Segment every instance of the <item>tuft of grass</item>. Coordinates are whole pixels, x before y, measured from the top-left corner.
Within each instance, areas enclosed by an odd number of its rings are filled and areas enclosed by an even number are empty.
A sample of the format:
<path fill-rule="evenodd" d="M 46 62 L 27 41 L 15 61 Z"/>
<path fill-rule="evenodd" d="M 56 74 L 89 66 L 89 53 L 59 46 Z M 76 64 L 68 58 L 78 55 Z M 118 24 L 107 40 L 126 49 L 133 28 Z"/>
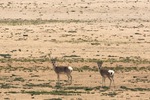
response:
<path fill-rule="evenodd" d="M 87 21 L 89 20 L 41 20 L 43 19 L 30 20 L 16 19 L 1 19 L 0 22 L 1 25 L 14 25 L 12 26 L 19 25 L 37 25 L 51 23 L 86 23 L 93 22 L 93 20 Z"/>
<path fill-rule="evenodd" d="M 125 86 L 120 86 L 121 89 L 133 91 L 150 91 L 150 88 L 129 88 Z"/>
<path fill-rule="evenodd" d="M 80 90 L 87 91 L 88 92 L 94 90 L 99 90 L 101 86 L 92 87 L 80 86 L 76 86 L 72 87 L 67 87 L 63 89 L 66 90 L 76 90 L 74 91 Z M 104 89 L 106 90 L 110 89 L 108 88 L 109 89 Z"/>
<path fill-rule="evenodd" d="M 81 57 L 76 55 L 75 55 L 72 55 L 68 56 L 63 56 L 66 57 Z"/>
<path fill-rule="evenodd" d="M 28 83 L 30 84 L 26 84 L 23 86 L 32 87 L 53 87 L 48 83 L 38 84 Z"/>
<path fill-rule="evenodd" d="M 13 88 L 18 88 L 10 84 L 0 83 L 0 88 L 6 89 Z"/>
<path fill-rule="evenodd" d="M 91 45 L 102 45 L 100 43 L 96 42 L 95 43 L 91 43 Z"/>
<path fill-rule="evenodd" d="M 76 87 L 68 87 L 63 89 L 68 90 L 69 89 L 70 90 L 74 89 L 72 90 L 79 90 L 90 91 L 94 89 L 95 88 L 89 87 L 81 87 L 83 86 L 78 87 L 74 86 Z"/>
<path fill-rule="evenodd" d="M 111 68 L 110 66 L 110 68 L 116 71 L 123 71 L 127 72 L 135 70 L 133 71 L 142 71 L 140 70 L 146 71 L 150 70 L 150 67 L 127 67 L 118 66 Z M 106 68 L 107 68 L 107 67 L 106 66 Z"/>
<path fill-rule="evenodd" d="M 0 54 L 1 57 L 6 58 L 11 58 L 11 55 L 9 54 Z"/>
<path fill-rule="evenodd" d="M 16 94 L 20 92 L 12 91 L 7 92 L 9 93 Z"/>
<path fill-rule="evenodd" d="M 99 87 L 101 92 L 104 92 L 110 89 L 109 87 L 105 86 L 101 87 L 102 88 Z"/>
<path fill-rule="evenodd" d="M 118 94 L 115 92 L 111 92 L 107 93 L 102 93 L 102 95 L 104 95 L 112 97 L 116 96 Z"/>
<path fill-rule="evenodd" d="M 24 82 L 25 81 L 22 77 L 18 77 L 13 80 L 15 81 L 19 81 Z"/>
<path fill-rule="evenodd" d="M 120 57 L 119 60 L 115 59 L 116 58 L 111 58 L 104 60 L 103 61 L 104 62 L 108 62 L 112 63 L 119 62 L 127 63 L 130 62 L 128 63 L 141 64 L 150 64 L 150 61 L 146 59 L 142 59 L 137 57 L 133 58 L 128 57 L 124 58 L 125 57 Z M 63 62 L 98 62 L 103 60 L 100 59 L 98 59 L 92 58 L 94 59 L 89 58 L 89 59 L 80 58 L 80 56 L 78 55 L 68 55 L 64 56 L 64 59 L 58 59 L 58 61 Z M 38 63 L 42 62 L 46 62 L 50 60 L 49 59 L 44 57 L 40 57 L 42 58 L 26 58 L 14 59 L 10 58 L 9 61 L 13 62 L 12 61 L 29 62 L 36 62 L 34 63 L 40 62 Z M 7 62 L 8 60 L 4 58 L 0 59 L 1 62 Z M 10 56 L 12 55 L 6 54 L 0 54 L 2 56 Z"/>
<path fill-rule="evenodd" d="M 52 98 L 50 99 L 43 99 L 46 100 L 63 100 L 60 98 Z"/>
<path fill-rule="evenodd" d="M 101 87 L 106 90 L 108 90 L 110 88 L 106 86 Z"/>
<path fill-rule="evenodd" d="M 84 66 L 80 68 L 78 68 L 74 67 L 74 71 L 82 72 L 85 71 L 98 71 L 98 68 L 94 66 L 92 68 L 88 66 L 84 65 L 86 66 Z"/>
<path fill-rule="evenodd" d="M 55 90 L 50 92 L 52 93 L 50 94 L 55 95 L 71 95 L 75 94 L 78 95 L 84 92 L 74 91 L 68 91 L 58 90 L 60 91 Z"/>
<path fill-rule="evenodd" d="M 77 33 L 77 31 L 75 30 L 72 30 L 68 31 L 68 33 Z"/>
<path fill-rule="evenodd" d="M 50 95 L 48 94 L 55 95 L 78 95 L 82 93 L 83 93 L 85 92 L 74 91 L 70 91 L 58 90 L 54 90 L 52 91 L 22 91 L 22 93 L 27 93 L 33 95 Z"/>

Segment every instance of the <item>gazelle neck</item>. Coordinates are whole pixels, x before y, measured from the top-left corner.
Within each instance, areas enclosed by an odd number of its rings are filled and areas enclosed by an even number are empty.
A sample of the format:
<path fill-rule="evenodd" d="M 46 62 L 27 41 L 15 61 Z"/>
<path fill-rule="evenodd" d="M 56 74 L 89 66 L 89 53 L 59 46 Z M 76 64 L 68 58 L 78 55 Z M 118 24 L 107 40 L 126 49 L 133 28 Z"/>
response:
<path fill-rule="evenodd" d="M 101 70 L 101 66 L 98 66 L 99 72 Z"/>

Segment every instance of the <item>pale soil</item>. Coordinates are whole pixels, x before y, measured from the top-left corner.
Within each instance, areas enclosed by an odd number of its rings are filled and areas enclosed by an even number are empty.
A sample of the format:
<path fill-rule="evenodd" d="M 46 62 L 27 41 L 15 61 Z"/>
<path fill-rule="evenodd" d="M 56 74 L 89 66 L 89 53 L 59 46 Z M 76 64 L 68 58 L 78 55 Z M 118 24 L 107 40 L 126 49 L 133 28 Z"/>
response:
<path fill-rule="evenodd" d="M 56 87 L 57 77 L 53 70 L 51 65 L 47 63 L 47 66 L 40 64 L 39 65 L 38 67 L 36 63 L 32 63 L 33 66 L 27 67 L 26 63 L 23 63 L 22 67 L 13 67 L 13 66 L 5 68 L 6 67 L 1 67 L 0 79 L 1 87 L 1 93 L 0 95 L 1 99 L 20 100 L 21 97 L 24 100 L 28 100 L 32 99 L 39 100 L 45 100 L 55 98 L 61 98 L 67 100 L 65 99 L 71 100 L 69 99 L 76 100 L 81 99 L 85 100 L 85 99 L 89 100 L 94 99 L 94 100 L 101 99 L 122 99 L 124 100 L 129 99 L 133 100 L 138 99 L 146 100 L 150 99 L 149 96 L 149 90 L 139 90 L 135 91 L 123 89 L 120 87 L 124 86 L 128 88 L 134 89 L 138 88 L 145 89 L 149 89 L 150 78 L 149 74 L 149 70 L 143 70 L 135 71 L 137 70 L 123 71 L 115 70 L 115 78 L 114 76 L 115 83 L 115 87 L 114 87 L 113 83 L 111 88 L 105 91 L 103 91 L 104 89 L 100 86 L 102 85 L 101 81 L 101 77 L 98 71 L 88 71 L 84 70 L 81 72 L 77 71 L 73 71 L 72 73 L 73 79 L 72 85 L 68 85 L 66 81 L 63 81 L 68 79 L 65 75 L 61 75 L 61 86 L 62 88 L 58 89 Z M 98 89 L 94 89 L 89 91 L 87 91 L 83 89 L 76 89 L 78 90 L 72 89 L 68 89 L 64 91 L 86 92 L 84 93 L 74 93 L 70 95 L 61 95 L 45 94 L 47 93 L 36 95 L 32 95 L 29 93 L 23 93 L 29 91 L 39 92 L 43 91 L 50 92 L 54 90 L 65 90 L 63 89 L 68 87 L 90 87 L 94 88 L 95 87 L 99 87 Z M 116 93 L 116 95 L 114 96 L 106 95 L 110 93 Z M 109 84 L 108 78 L 105 85 L 108 86 Z M 8 84 L 9 88 L 4 86 Z M 91 68 L 94 66 L 90 66 Z M 27 86 L 30 85 L 31 83 L 31 86 Z M 95 65 L 94 62 L 93 65 Z M 76 67 L 75 65 L 74 68 Z M 24 68 L 29 68 L 27 69 Z"/>
<path fill-rule="evenodd" d="M 75 58 L 92 59 L 97 59 L 106 61 L 103 66 L 110 67 L 122 66 L 123 67 L 149 67 L 149 63 L 141 63 L 144 61 L 150 61 L 150 12 L 150 2 L 147 0 L 139 0 L 137 3 L 136 0 L 74 0 L 70 1 L 66 0 L 4 0 L 0 2 L 0 20 L 9 19 L 14 20 L 18 19 L 23 20 L 30 20 L 28 23 L 19 25 L 19 23 L 16 25 L 0 22 L 0 54 L 10 54 L 11 58 L 44 59 L 47 54 L 51 52 L 53 57 L 57 57 L 60 59 L 71 59 Z M 55 87 L 57 78 L 49 62 L 17 62 L 13 61 L 13 62 L 8 61 L 4 62 L 1 61 L 0 66 L 1 67 L 0 78 L 1 87 L 0 96 L 0 100 L 20 100 L 20 98 L 27 100 L 33 99 L 40 100 L 55 98 L 70 99 L 74 100 L 87 99 L 91 100 L 92 99 L 134 99 L 132 100 L 141 99 L 149 99 L 149 91 L 134 91 L 121 89 L 120 86 L 125 86 L 129 88 L 141 88 L 145 89 L 149 87 L 150 78 L 149 74 L 149 70 L 132 70 L 128 72 L 124 71 L 117 71 L 115 75 L 115 83 L 116 87 L 103 92 L 101 90 L 93 90 L 88 93 L 75 94 L 67 96 L 65 95 L 52 95 L 48 94 L 38 95 L 31 95 L 27 93 L 23 93 L 20 91 L 51 91 L 56 89 Z M 73 77 L 73 81 L 72 85 L 68 85 L 64 87 L 86 86 L 91 87 L 101 86 L 101 77 L 98 72 L 90 71 L 82 71 L 84 72 L 73 71 L 72 75 Z M 75 67 L 80 68 L 86 65 L 92 67 L 97 65 L 92 62 L 75 62 L 71 63 L 65 62 L 59 64 L 72 66 Z M 109 59 L 121 60 L 125 58 L 130 58 L 141 62 L 140 64 L 131 62 L 127 63 L 119 62 L 115 63 L 111 63 Z M 37 87 L 29 88 L 25 86 L 27 83 L 42 84 L 48 84 L 53 87 Z M 11 65 L 11 67 L 36 68 L 37 66 L 36 72 L 35 69 L 27 70 L 12 69 L 14 70 L 4 69 Z M 45 20 L 50 20 L 55 21 L 41 24 L 33 24 L 32 21 L 41 21 L 38 19 Z M 105 95 L 113 91 L 118 94 L 113 97 L 107 96 Z M 17 87 L 2 88 L 2 84 L 8 84 Z M 24 81 L 14 81 L 15 77 L 20 77 L 24 79 Z M 62 76 L 62 80 L 66 79 L 68 77 Z M 46 70 L 42 70 L 42 68 L 49 68 Z M 9 93 L 13 91 L 18 93 Z M 1 55 L 0 58 L 4 58 Z M 140 81 L 136 80 L 140 79 Z"/>

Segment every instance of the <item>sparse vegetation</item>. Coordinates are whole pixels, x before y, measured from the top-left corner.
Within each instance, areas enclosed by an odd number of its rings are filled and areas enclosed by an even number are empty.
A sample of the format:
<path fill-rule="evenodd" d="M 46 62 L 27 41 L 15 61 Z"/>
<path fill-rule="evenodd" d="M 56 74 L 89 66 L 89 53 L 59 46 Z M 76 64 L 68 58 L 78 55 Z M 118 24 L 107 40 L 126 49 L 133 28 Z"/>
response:
<path fill-rule="evenodd" d="M 71 55 L 69 56 L 63 56 L 66 57 L 74 57 L 72 58 L 77 57 L 81 57 L 76 55 Z"/>
<path fill-rule="evenodd" d="M 41 24 L 54 23 L 86 23 L 93 22 L 93 20 L 45 20 L 41 19 L 31 20 L 15 19 L 1 19 L 0 22 L 1 25 L 37 25 Z M 71 33 L 74 32 L 73 33 L 77 31 L 70 31 Z"/>
<path fill-rule="evenodd" d="M 11 71 L 17 71 L 15 70 L 23 71 L 27 71 L 29 72 L 41 70 L 44 71 L 48 70 L 52 70 L 53 69 L 47 66 L 34 66 L 30 67 L 18 66 L 16 67 L 9 64 L 8 65 L 4 67 L 2 66 L 0 66 L 0 70 Z M 107 70 L 107 68 L 117 71 L 122 71 L 126 72 L 133 71 L 150 71 L 150 67 L 149 66 L 145 67 L 133 67 L 135 66 L 130 67 L 126 66 L 128 67 L 124 67 L 120 65 L 119 65 L 115 67 L 110 67 L 104 66 Z M 34 64 L 37 63 L 43 63 L 48 61 L 50 59 L 45 59 L 43 60 L 39 59 L 35 60 L 37 59 L 26 60 L 28 59 L 23 60 L 19 60 L 13 59 L 15 60 L 11 59 L 7 60 L 2 59 L 4 60 L 1 59 L 1 62 L 4 63 L 9 62 L 7 61 L 13 62 L 18 61 L 16 62 L 21 62 L 26 63 L 30 62 Z M 86 71 L 98 71 L 98 67 L 97 66 L 93 66 L 83 65 L 85 66 L 81 66 L 80 68 L 76 66 L 73 66 L 75 71 L 81 72 Z M 75 55 L 71 55 L 74 56 L 74 60 L 72 59 L 73 60 L 69 59 L 65 59 L 61 60 L 59 59 L 56 61 L 61 62 L 66 62 L 73 63 L 73 61 L 76 62 L 87 62 L 87 60 L 81 59 L 77 60 L 79 58 L 76 58 L 77 56 Z M 101 61 L 102 60 L 98 60 L 94 59 L 91 61 L 95 61 L 93 63 Z"/>
<path fill-rule="evenodd" d="M 74 91 L 70 91 L 58 90 L 54 90 L 52 91 L 24 91 L 21 93 L 27 93 L 33 95 L 49 95 L 47 94 L 56 95 L 78 95 L 82 93 L 83 93 L 85 92 Z"/>
<path fill-rule="evenodd" d="M 100 43 L 96 42 L 95 43 L 91 43 L 91 45 L 100 45 Z"/>
<path fill-rule="evenodd" d="M 76 85 L 68 86 L 64 86 L 64 84 L 62 83 L 58 85 L 57 84 L 54 86 L 50 84 L 56 81 L 52 81 L 46 82 L 43 80 L 34 80 L 32 79 L 37 79 L 41 77 L 38 73 L 36 74 L 30 74 L 29 76 L 30 80 L 26 81 L 28 80 L 26 79 L 21 76 L 17 75 L 14 73 L 9 76 L 5 77 L 0 77 L 0 80 L 7 83 L 1 83 L 0 86 L 1 89 L 9 89 L 13 88 L 16 89 L 22 88 L 22 90 L 18 91 L 9 91 L 6 93 L 13 94 L 29 94 L 33 96 L 40 95 L 53 95 L 66 96 L 70 96 L 86 94 L 93 94 L 98 93 L 102 95 L 103 96 L 114 97 L 120 94 L 116 91 L 111 92 L 109 91 L 111 88 L 104 86 L 106 87 L 96 86 L 74 86 Z M 15 71 L 21 71 L 25 72 L 32 73 L 39 71 L 51 71 L 50 68 L 49 68 L 42 66 L 38 66 L 27 67 L 27 68 L 22 66 L 18 67 L 13 66 L 10 64 L 9 63 L 6 67 L 2 66 L 0 67 L 0 71 L 4 71 L 4 70 L 8 72 Z M 117 66 L 115 67 L 109 67 L 109 69 L 112 69 L 116 71 L 126 72 L 135 71 L 149 71 L 150 69 L 149 67 L 127 67 Z M 98 72 L 98 70 L 97 66 L 91 66 L 85 65 L 79 68 L 77 67 L 74 67 L 74 71 L 84 72 L 87 71 L 93 71 Z M 141 88 L 139 87 L 131 88 L 124 86 L 120 86 L 120 90 L 119 88 L 118 91 L 141 91 L 145 92 L 146 91 L 150 91 L 150 89 L 148 88 Z M 134 83 L 132 82 L 136 83 L 140 82 L 147 83 L 149 82 L 148 77 L 149 76 L 145 76 L 142 78 L 140 78 L 136 76 L 133 76 L 133 80 L 130 81 L 130 80 L 127 82 Z M 10 84 L 13 82 L 18 82 L 25 83 L 27 84 L 21 85 L 23 86 L 18 86 L 18 84 Z M 38 61 L 34 60 L 32 61 L 28 60 L 33 64 L 35 63 L 44 62 L 39 60 Z M 93 61 L 94 64 L 96 62 L 94 61 L 101 62 L 101 60 L 93 59 L 94 63 Z M 41 82 L 39 83 L 33 83 L 32 80 L 37 82 Z M 11 59 L 7 60 L 6 61 L 6 62 L 10 61 L 13 62 L 13 60 L 9 60 Z M 48 91 L 45 89 L 48 88 L 52 90 Z M 41 90 L 36 90 L 36 88 L 41 88 Z M 25 62 L 21 62 L 22 63 L 26 63 L 26 60 Z M 29 89 L 31 90 L 26 90 Z M 47 61 L 46 59 L 45 61 Z M 19 62 L 21 61 L 17 61 Z M 55 99 L 57 100 L 57 98 Z"/>
<path fill-rule="evenodd" d="M 50 99 L 43 99 L 46 100 L 63 100 L 60 98 L 52 98 Z"/>
<path fill-rule="evenodd" d="M 13 84 L 5 83 L 0 83 L 0 88 L 3 89 L 16 88 L 18 87 L 11 85 Z"/>
<path fill-rule="evenodd" d="M 24 82 L 25 80 L 21 77 L 17 77 L 12 81 L 19 81 Z"/>
<path fill-rule="evenodd" d="M 109 92 L 107 93 L 102 93 L 102 95 L 113 97 L 117 95 L 117 93 L 115 92 Z"/>
<path fill-rule="evenodd" d="M 37 84 L 30 83 L 23 85 L 26 87 L 33 87 L 31 88 L 36 87 L 47 87 L 51 88 L 52 87 L 49 83 Z"/>
<path fill-rule="evenodd" d="M 133 91 L 150 91 L 150 88 L 131 88 L 124 86 L 120 86 L 121 89 Z"/>
<path fill-rule="evenodd" d="M 1 57 L 7 58 L 11 58 L 11 55 L 9 54 L 0 54 Z"/>

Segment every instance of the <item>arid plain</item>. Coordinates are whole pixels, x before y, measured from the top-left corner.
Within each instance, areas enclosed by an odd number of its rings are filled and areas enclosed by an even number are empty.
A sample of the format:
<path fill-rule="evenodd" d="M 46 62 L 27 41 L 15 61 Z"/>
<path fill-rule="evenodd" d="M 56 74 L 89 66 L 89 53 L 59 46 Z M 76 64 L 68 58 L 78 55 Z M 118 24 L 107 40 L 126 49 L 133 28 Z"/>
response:
<path fill-rule="evenodd" d="M 108 99 L 118 100 L 122 99 L 125 100 L 149 100 L 150 84 L 150 16 L 150 4 L 149 0 L 71 0 L 73 1 L 65 0 L 24 0 L 26 1 L 18 0 L 4 0 L 0 2 L 0 79 L 0 99 L 5 100 L 29 100 L 102 100 Z M 71 66 L 75 69 L 72 73 L 73 81 L 71 85 L 66 84 L 67 77 L 65 75 L 61 75 L 61 85 L 57 85 L 57 77 L 54 71 L 50 60 L 47 56 L 50 52 L 52 58 L 58 57 L 57 65 L 66 65 Z M 108 88 L 109 80 L 106 80 L 106 87 L 102 87 L 102 80 L 97 67 L 96 62 L 101 60 L 104 62 L 103 67 L 115 70 L 115 87 Z"/>

